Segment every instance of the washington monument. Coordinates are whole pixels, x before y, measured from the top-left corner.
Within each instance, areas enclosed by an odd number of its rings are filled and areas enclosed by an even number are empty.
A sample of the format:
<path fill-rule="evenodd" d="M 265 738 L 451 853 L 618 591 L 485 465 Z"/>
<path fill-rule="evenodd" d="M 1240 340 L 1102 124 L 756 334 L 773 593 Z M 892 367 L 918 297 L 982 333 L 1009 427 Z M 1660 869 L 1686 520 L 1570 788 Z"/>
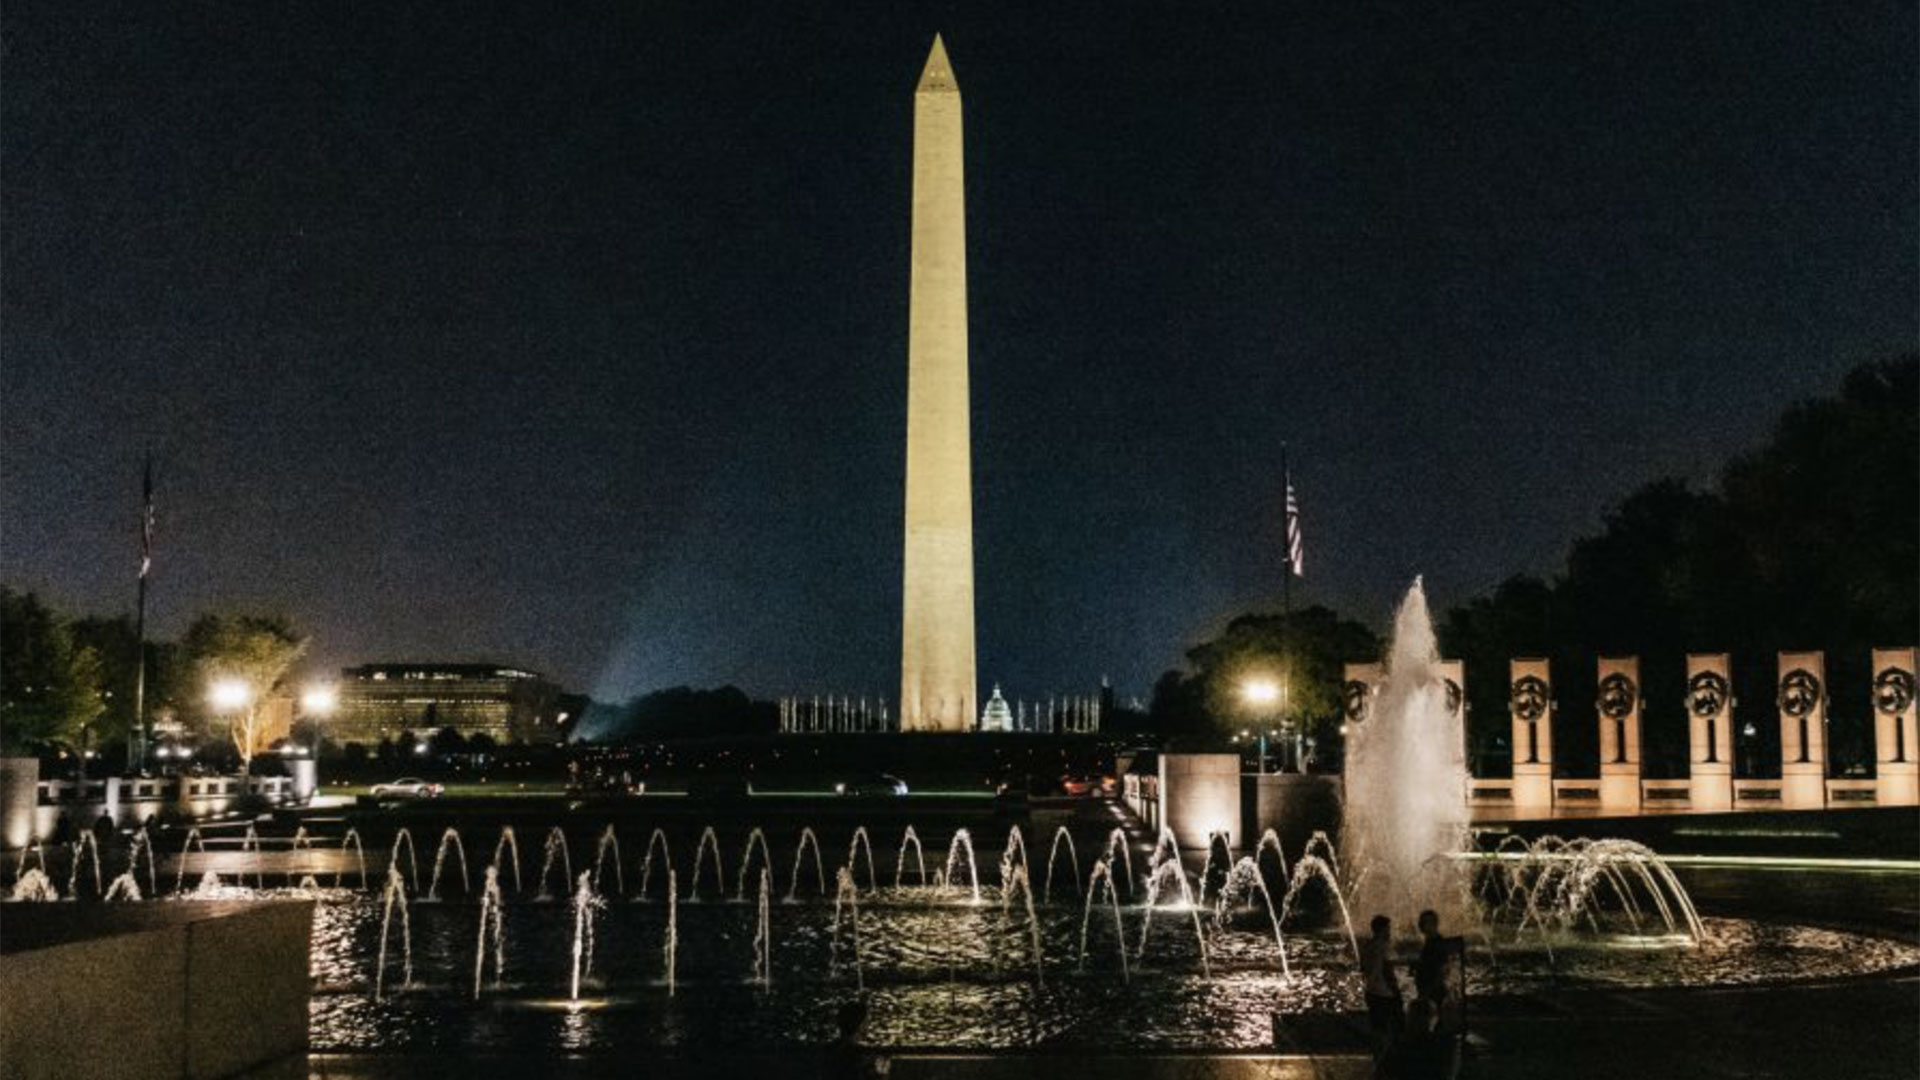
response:
<path fill-rule="evenodd" d="M 965 731 L 973 729 L 976 692 L 965 237 L 961 96 L 942 41 L 937 34 L 915 93 L 906 492 L 900 725 L 902 731 Z"/>

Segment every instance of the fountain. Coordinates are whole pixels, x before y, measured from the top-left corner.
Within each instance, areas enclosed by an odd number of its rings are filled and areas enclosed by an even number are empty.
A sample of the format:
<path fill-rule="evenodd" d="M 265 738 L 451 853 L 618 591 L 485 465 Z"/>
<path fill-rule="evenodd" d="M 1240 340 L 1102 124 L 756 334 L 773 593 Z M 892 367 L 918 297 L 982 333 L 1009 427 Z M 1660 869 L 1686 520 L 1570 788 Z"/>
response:
<path fill-rule="evenodd" d="M 183 842 L 176 873 L 176 887 L 174 891 L 177 895 L 182 892 L 184 887 L 184 880 L 188 867 L 188 853 L 197 843 L 202 857 L 206 852 L 204 840 L 198 827 L 191 827 Z"/>
<path fill-rule="evenodd" d="M 735 897 L 743 902 L 746 897 L 746 888 L 749 871 L 752 865 L 753 854 L 757 846 L 761 856 L 761 869 L 766 870 L 771 866 L 771 860 L 763 830 L 756 826 L 750 832 L 745 846 L 739 870 Z"/>
<path fill-rule="evenodd" d="M 858 891 L 849 868 L 844 866 L 837 873 L 833 918 L 829 933 L 830 948 L 834 966 L 838 964 L 841 919 L 844 910 L 847 915 L 851 931 L 851 948 L 857 989 L 864 991 L 864 979 L 860 943 Z"/>
<path fill-rule="evenodd" d="M 896 872 L 893 886 L 897 890 L 902 888 L 906 852 L 910 843 L 915 853 L 917 870 L 917 884 L 924 886 L 928 883 L 927 872 L 922 844 L 913 826 L 909 824 L 905 828 L 896 858 Z"/>
<path fill-rule="evenodd" d="M 638 899 L 643 900 L 648 899 L 650 882 L 656 846 L 671 867 L 671 857 L 666 835 L 663 829 L 656 827 L 651 834 L 642 867 L 642 881 Z M 670 896 L 673 888 L 669 886 Z"/>
<path fill-rule="evenodd" d="M 148 879 L 145 895 L 158 896 L 157 869 L 152 841 L 147 827 L 143 825 L 134 833 L 129 850 L 127 873 L 131 875 L 137 875 L 141 854 L 145 854 L 148 872 Z"/>
<path fill-rule="evenodd" d="M 108 902 L 120 901 L 137 902 L 143 899 L 141 891 L 131 871 L 122 873 L 111 881 L 103 897 L 103 901 Z"/>
<path fill-rule="evenodd" d="M 1078 958 L 1079 966 L 1084 969 L 1088 948 L 1088 937 L 1091 913 L 1099 898 L 1103 889 L 1112 913 L 1116 946 L 1124 982 L 1130 982 L 1127 951 L 1120 903 L 1111 872 L 1111 863 L 1105 858 L 1095 863 L 1086 888 Z"/>
<path fill-rule="evenodd" d="M 354 852 L 359 876 L 358 888 L 364 891 L 367 887 L 367 875 L 364 848 L 356 828 L 349 828 L 342 840 L 341 849 L 343 854 L 350 846 Z M 336 888 L 341 886 L 344 876 L 344 865 L 336 871 L 334 884 Z"/>
<path fill-rule="evenodd" d="M 554 898 L 548 890 L 548 880 L 557 858 L 561 864 L 561 885 L 563 889 L 574 879 L 569 848 L 564 831 L 557 825 L 549 830 L 544 842 L 542 867 L 537 882 L 536 900 L 545 901 Z"/>
<path fill-rule="evenodd" d="M 57 889 L 42 867 L 34 867 L 18 875 L 9 899 L 18 902 L 50 902 L 59 900 Z"/>
<path fill-rule="evenodd" d="M 468 866 L 461 837 L 456 828 L 448 827 L 444 832 L 436 852 L 429 889 L 424 899 L 431 901 L 439 899 L 438 892 L 448 852 L 450 847 L 457 853 L 459 861 L 459 879 L 462 896 L 470 894 Z"/>
<path fill-rule="evenodd" d="M 1158 897 L 1168 880 L 1178 884 L 1179 900 L 1176 910 L 1184 910 L 1190 915 L 1203 971 L 1210 978 L 1211 972 L 1205 935 L 1199 916 L 1199 907 L 1195 902 L 1190 883 L 1180 863 L 1176 850 L 1175 856 L 1158 863 L 1148 881 L 1140 939 L 1136 954 L 1144 960 Z"/>
<path fill-rule="evenodd" d="M 290 888 L 295 884 L 295 873 L 301 861 L 297 858 L 299 852 L 311 853 L 312 845 L 305 826 L 299 825 L 290 841 L 290 851 L 285 879 Z"/>
<path fill-rule="evenodd" d="M 977 904 L 980 900 L 980 892 L 974 853 L 969 830 L 965 828 L 959 828 L 951 840 L 942 880 L 950 887 L 954 881 L 963 853 L 971 891 L 972 901 Z"/>
<path fill-rule="evenodd" d="M 1219 890 L 1223 888 L 1233 863 L 1228 834 L 1214 831 L 1209 837 L 1207 855 L 1201 870 L 1198 903 L 1205 905 L 1209 888 L 1213 889 L 1217 898 Z"/>
<path fill-rule="evenodd" d="M 1244 857 L 1235 863 L 1217 897 L 1215 911 L 1215 929 L 1224 927 L 1231 912 L 1243 904 L 1250 904 L 1251 896 L 1257 892 L 1264 904 L 1273 933 L 1277 952 L 1281 961 L 1283 977 L 1291 981 L 1292 976 L 1279 916 L 1275 912 L 1271 895 L 1257 861 L 1252 857 Z"/>
<path fill-rule="evenodd" d="M 514 890 L 516 895 L 524 891 L 521 876 L 520 859 L 515 831 L 511 825 L 502 827 L 492 859 L 492 865 L 498 867 L 502 865 L 501 857 L 503 852 L 511 855 L 510 864 L 514 879 Z"/>
<path fill-rule="evenodd" d="M 571 953 L 572 957 L 572 975 L 570 987 L 570 1000 L 577 1003 L 580 997 L 580 987 L 583 979 L 591 977 L 595 936 L 595 914 L 606 905 L 593 891 L 591 871 L 581 871 L 573 897 L 574 931 Z"/>
<path fill-rule="evenodd" d="M 668 914 L 663 945 L 665 968 L 665 978 L 669 996 L 675 995 L 677 991 L 678 905 L 677 874 L 669 859 L 668 866 L 667 898 Z"/>
<path fill-rule="evenodd" d="M 1004 888 L 1010 880 L 1014 869 L 1028 870 L 1028 861 L 1023 834 L 1018 824 L 1014 824 L 1010 829 L 999 865 L 999 878 Z"/>
<path fill-rule="evenodd" d="M 763 866 L 759 877 L 758 908 L 754 941 L 753 982 L 762 989 L 770 987 L 772 975 L 772 941 L 770 925 L 770 908 L 771 876 L 769 867 Z"/>
<path fill-rule="evenodd" d="M 1036 913 L 1029 875 L 1025 866 L 1013 866 L 1007 876 L 1003 879 L 1001 900 L 1002 920 L 1004 926 L 1008 916 L 1011 898 L 1016 892 L 1023 895 L 1031 945 L 1036 987 L 1044 987 L 1044 959 L 1038 917 Z"/>
<path fill-rule="evenodd" d="M 605 894 L 602 884 L 604 868 L 607 862 L 609 850 L 611 850 L 615 877 L 615 895 L 625 896 L 624 876 L 619 847 L 614 824 L 608 823 L 597 844 L 593 881 L 596 891 Z"/>
<path fill-rule="evenodd" d="M 1271 850 L 1276 866 L 1275 881 L 1284 883 L 1288 877 L 1288 868 L 1282 843 L 1274 828 L 1266 828 L 1262 834 L 1255 849 L 1254 860 L 1258 866 L 1267 851 Z M 1317 832 L 1316 835 L 1325 835 Z"/>
<path fill-rule="evenodd" d="M 1295 902 L 1306 885 L 1316 880 L 1321 881 L 1336 902 L 1356 961 L 1361 957 L 1349 912 L 1339 881 L 1330 867 L 1317 856 L 1303 854 L 1297 862 L 1282 903 L 1279 925 L 1284 926 Z"/>
<path fill-rule="evenodd" d="M 30 857 L 38 863 L 38 867 L 44 874 L 47 866 L 43 846 L 38 836 L 33 836 L 22 850 L 16 869 L 16 881 L 20 880 L 27 872 Z"/>
<path fill-rule="evenodd" d="M 859 854 L 864 850 L 866 857 L 869 895 L 877 891 L 876 874 L 870 841 L 865 826 L 859 826 L 855 830 L 850 840 L 848 857 L 846 865 L 850 872 L 856 868 Z"/>
<path fill-rule="evenodd" d="M 383 1000 L 392 915 L 397 906 L 400 913 L 403 954 L 403 965 L 400 986 L 403 990 L 412 982 L 412 948 L 406 887 L 403 879 L 389 872 L 382 902 L 383 909 L 378 954 L 376 964 L 374 997 L 376 1001 Z M 202 890 L 207 887 L 203 881 Z"/>
<path fill-rule="evenodd" d="M 94 896 L 103 895 L 101 862 L 97 841 L 91 830 L 81 830 L 74 841 L 69 845 L 71 862 L 68 886 L 68 896 L 77 899 L 81 865 L 84 857 L 90 854 L 93 870 Z"/>
<path fill-rule="evenodd" d="M 1411 927 L 1420 909 L 1435 909 L 1447 925 L 1458 925 L 1471 914 L 1460 906 L 1456 861 L 1435 856 L 1465 852 L 1469 846 L 1462 716 L 1448 707 L 1435 638 L 1422 582 L 1417 577 L 1397 613 L 1382 685 L 1365 721 L 1355 724 L 1348 740 L 1343 835 L 1346 866 L 1368 870 L 1365 882 L 1356 879 L 1355 903 L 1366 913 L 1387 913 L 1398 925 Z"/>
<path fill-rule="evenodd" d="M 254 869 L 255 889 L 264 889 L 264 872 L 260 856 L 262 851 L 260 839 L 255 824 L 249 821 L 241 841 L 240 851 L 242 858 L 242 867 L 236 874 L 236 878 L 243 886 L 245 879 L 245 868 L 250 862 Z M 417 879 L 415 885 L 417 890 Z"/>
<path fill-rule="evenodd" d="M 503 978 L 505 934 L 503 900 L 499 883 L 499 869 L 497 864 L 487 866 L 484 874 L 474 974 L 473 999 L 478 1000 L 481 993 L 485 968 L 489 953 L 493 960 L 494 981 L 497 986 Z"/>
<path fill-rule="evenodd" d="M 712 826 L 707 826 L 701 835 L 697 850 L 688 899 L 697 902 L 701 872 L 706 853 L 711 850 L 714 869 L 715 891 L 724 899 L 724 873 L 717 836 Z"/>
<path fill-rule="evenodd" d="M 1100 857 L 1111 864 L 1114 860 L 1115 853 L 1119 853 L 1121 865 L 1125 868 L 1127 883 L 1127 899 L 1131 900 L 1136 890 L 1131 859 L 1131 848 L 1124 828 L 1116 826 L 1109 834 L 1104 854 Z"/>
<path fill-rule="evenodd" d="M 390 880 L 396 876 L 399 865 L 398 859 L 403 844 L 407 853 L 410 872 L 408 883 L 413 892 L 418 894 L 419 888 L 417 857 L 413 841 L 409 830 L 403 826 L 396 834 L 390 853 L 387 876 Z"/>
<path fill-rule="evenodd" d="M 1051 888 L 1054 872 L 1054 868 L 1063 840 L 1066 845 L 1070 858 L 1071 866 L 1070 880 L 1078 887 L 1079 875 L 1079 866 L 1077 853 L 1071 833 L 1065 825 L 1057 828 L 1050 848 L 1043 888 L 1045 902 L 1051 903 Z"/>
<path fill-rule="evenodd" d="M 824 896 L 826 891 L 823 860 L 817 837 L 811 827 L 803 827 L 795 851 L 789 886 L 785 899 L 789 902 L 795 901 L 800 883 L 800 876 L 806 852 L 811 848 L 819 895 Z"/>

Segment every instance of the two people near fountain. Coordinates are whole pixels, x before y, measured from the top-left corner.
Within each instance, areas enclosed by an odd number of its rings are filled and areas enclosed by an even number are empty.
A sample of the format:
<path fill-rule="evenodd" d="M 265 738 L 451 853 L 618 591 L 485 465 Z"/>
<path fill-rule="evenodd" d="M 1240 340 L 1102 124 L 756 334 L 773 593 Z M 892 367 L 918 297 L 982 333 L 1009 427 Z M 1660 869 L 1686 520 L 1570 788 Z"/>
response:
<path fill-rule="evenodd" d="M 1390 918 L 1383 914 L 1374 916 L 1370 925 L 1370 936 L 1360 945 L 1359 956 L 1369 1023 L 1370 1043 L 1375 1077 L 1392 1076 L 1392 1050 L 1402 1034 L 1405 1019 L 1399 985 L 1393 970 L 1392 922 Z"/>
<path fill-rule="evenodd" d="M 1448 976 L 1454 953 L 1453 943 L 1441 935 L 1437 912 L 1422 910 L 1416 922 L 1422 937 L 1421 951 L 1408 967 L 1413 978 L 1416 996 L 1410 1006 L 1403 1007 L 1400 984 L 1395 972 L 1391 919 L 1384 914 L 1372 917 L 1369 938 L 1360 946 L 1360 964 L 1369 1019 L 1370 1041 L 1375 1077 L 1398 1077 L 1411 1080 L 1448 1076 L 1452 1073 L 1454 1035 L 1443 1008 L 1449 995 Z"/>

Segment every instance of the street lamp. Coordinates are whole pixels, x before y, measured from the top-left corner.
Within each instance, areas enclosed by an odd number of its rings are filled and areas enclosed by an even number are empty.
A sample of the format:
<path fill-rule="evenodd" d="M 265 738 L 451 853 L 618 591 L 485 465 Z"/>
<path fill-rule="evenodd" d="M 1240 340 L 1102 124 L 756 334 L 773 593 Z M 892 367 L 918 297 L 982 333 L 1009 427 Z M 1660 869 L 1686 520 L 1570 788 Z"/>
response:
<path fill-rule="evenodd" d="M 224 678 L 213 682 L 208 689 L 208 702 L 218 713 L 245 713 L 242 744 L 239 748 L 242 756 L 242 790 L 244 794 L 248 788 L 255 726 L 252 711 L 254 695 L 251 685 L 243 680 L 232 678 Z"/>
<path fill-rule="evenodd" d="M 1263 721 L 1268 717 L 1270 711 L 1281 699 L 1281 690 L 1277 682 L 1265 677 L 1255 677 L 1244 681 L 1241 687 L 1241 695 L 1244 702 L 1256 712 L 1257 718 Z M 1259 746 L 1258 773 L 1266 773 L 1267 742 L 1268 732 L 1263 723 L 1259 735 Z"/>
<path fill-rule="evenodd" d="M 338 705 L 338 692 L 334 684 L 312 684 L 302 693 L 301 706 L 303 715 L 313 721 L 312 755 L 317 765 L 321 740 L 318 721 L 333 715 Z"/>

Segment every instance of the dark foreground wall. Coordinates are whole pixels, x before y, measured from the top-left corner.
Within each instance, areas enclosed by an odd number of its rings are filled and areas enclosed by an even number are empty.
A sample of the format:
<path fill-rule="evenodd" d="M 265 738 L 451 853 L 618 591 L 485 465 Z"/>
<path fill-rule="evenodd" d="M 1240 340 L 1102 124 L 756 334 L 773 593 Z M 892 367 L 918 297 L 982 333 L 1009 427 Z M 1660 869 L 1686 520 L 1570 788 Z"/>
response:
<path fill-rule="evenodd" d="M 312 904 L 305 901 L 233 902 L 111 905 L 15 903 L 0 912 L 0 1078 L 216 1078 L 303 1051 L 307 1044 Z"/>

